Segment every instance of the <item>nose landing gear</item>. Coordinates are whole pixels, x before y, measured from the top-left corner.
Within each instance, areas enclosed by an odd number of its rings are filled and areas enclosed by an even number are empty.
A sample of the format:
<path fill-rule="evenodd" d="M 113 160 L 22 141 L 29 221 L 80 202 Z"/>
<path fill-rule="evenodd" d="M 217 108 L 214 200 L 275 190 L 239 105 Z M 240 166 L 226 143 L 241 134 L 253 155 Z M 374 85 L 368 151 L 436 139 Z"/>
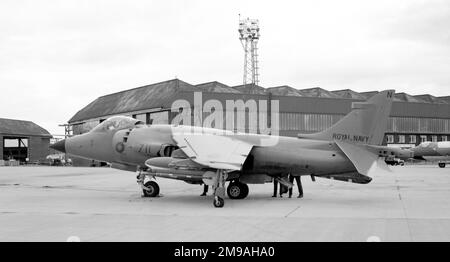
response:
<path fill-rule="evenodd" d="M 137 179 L 137 183 L 141 186 L 143 192 L 143 196 L 146 197 L 156 197 L 159 195 L 160 191 L 159 185 L 154 181 L 153 180 L 145 182 L 145 177 L 149 174 L 143 170 L 139 170 L 138 173 Z M 154 178 L 153 176 L 149 176 L 149 177 Z"/>

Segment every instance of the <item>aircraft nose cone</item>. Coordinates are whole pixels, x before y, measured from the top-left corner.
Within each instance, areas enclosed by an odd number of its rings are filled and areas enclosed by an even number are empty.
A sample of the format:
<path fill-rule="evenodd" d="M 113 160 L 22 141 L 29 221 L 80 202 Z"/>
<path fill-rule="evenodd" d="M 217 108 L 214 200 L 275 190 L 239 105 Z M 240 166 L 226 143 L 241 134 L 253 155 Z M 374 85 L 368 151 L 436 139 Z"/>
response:
<path fill-rule="evenodd" d="M 66 152 L 65 143 L 66 142 L 64 138 L 63 140 L 61 140 L 57 142 L 52 145 L 50 145 L 50 149 L 51 148 L 64 153 Z"/>

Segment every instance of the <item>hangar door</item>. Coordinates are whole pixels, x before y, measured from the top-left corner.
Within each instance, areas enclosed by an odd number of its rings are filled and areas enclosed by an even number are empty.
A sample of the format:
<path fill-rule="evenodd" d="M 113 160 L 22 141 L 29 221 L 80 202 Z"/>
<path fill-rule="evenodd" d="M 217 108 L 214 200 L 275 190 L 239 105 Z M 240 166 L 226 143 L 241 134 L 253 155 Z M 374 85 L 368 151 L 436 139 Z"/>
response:
<path fill-rule="evenodd" d="M 3 159 L 5 160 L 9 160 L 13 159 L 21 162 L 25 162 L 28 157 L 28 138 L 24 137 L 4 137 L 3 140 Z"/>

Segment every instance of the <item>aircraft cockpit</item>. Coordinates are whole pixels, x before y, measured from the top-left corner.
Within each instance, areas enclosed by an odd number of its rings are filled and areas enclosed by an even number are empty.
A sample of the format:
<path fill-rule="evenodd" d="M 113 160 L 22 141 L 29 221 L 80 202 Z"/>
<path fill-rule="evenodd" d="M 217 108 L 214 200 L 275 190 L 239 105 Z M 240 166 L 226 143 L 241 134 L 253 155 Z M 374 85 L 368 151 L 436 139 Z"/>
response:
<path fill-rule="evenodd" d="M 109 118 L 98 125 L 93 129 L 92 128 L 91 132 L 107 132 L 129 128 L 133 128 L 144 124 L 145 123 L 141 121 L 130 117 L 122 116 L 115 116 L 110 118 Z"/>

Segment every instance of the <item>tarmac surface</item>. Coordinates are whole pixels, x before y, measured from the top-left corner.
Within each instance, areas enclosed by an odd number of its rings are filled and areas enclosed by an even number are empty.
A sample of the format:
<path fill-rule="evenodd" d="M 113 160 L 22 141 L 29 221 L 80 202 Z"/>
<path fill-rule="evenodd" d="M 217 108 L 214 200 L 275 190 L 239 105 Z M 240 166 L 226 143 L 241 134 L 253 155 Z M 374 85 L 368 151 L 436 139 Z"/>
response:
<path fill-rule="evenodd" d="M 308 177 L 302 177 L 305 198 L 272 198 L 273 184 L 250 185 L 250 194 L 245 200 L 226 199 L 225 208 L 213 208 L 212 196 L 200 197 L 203 187 L 199 185 L 190 185 L 181 181 L 158 179 L 162 196 L 157 198 L 142 198 L 134 173 L 105 168 L 48 167 L 0 167 L 0 241 L 180 241 L 376 241 L 450 241 L 450 167 L 422 166 L 392 167 L 393 173 L 376 172 L 370 184 L 362 185 L 317 178 L 315 183 Z"/>

